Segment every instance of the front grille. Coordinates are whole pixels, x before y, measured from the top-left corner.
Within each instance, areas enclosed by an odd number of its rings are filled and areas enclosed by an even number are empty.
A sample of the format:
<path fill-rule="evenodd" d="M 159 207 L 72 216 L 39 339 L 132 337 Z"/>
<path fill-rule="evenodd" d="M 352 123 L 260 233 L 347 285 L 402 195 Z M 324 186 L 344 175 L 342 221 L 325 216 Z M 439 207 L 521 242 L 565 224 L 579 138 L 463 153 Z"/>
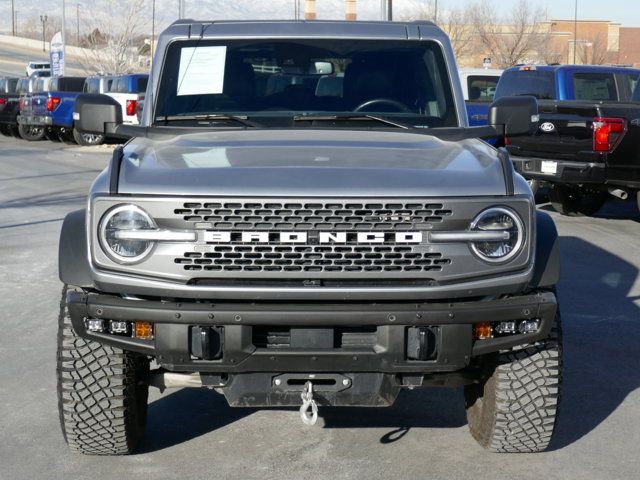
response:
<path fill-rule="evenodd" d="M 392 229 L 396 231 L 426 224 L 442 222 L 445 217 L 452 215 L 452 211 L 440 203 L 392 202 L 366 203 L 340 201 L 307 203 L 297 202 L 267 202 L 203 203 L 187 202 L 173 212 L 183 220 L 189 222 L 205 222 L 210 223 L 211 228 L 221 229 L 240 230 L 280 229 L 304 231 L 309 230 L 321 231 L 326 230 L 384 231 Z"/>
<path fill-rule="evenodd" d="M 175 259 L 186 271 L 276 272 L 440 272 L 444 265 L 450 264 L 451 260 L 443 257 L 441 253 L 429 253 L 414 251 L 414 247 L 406 246 L 340 246 L 336 245 L 316 246 L 221 245 L 211 246 L 212 252 L 185 252 L 183 256 Z"/>
<path fill-rule="evenodd" d="M 230 231 L 235 236 L 241 231 L 301 231 L 310 233 L 306 245 L 283 244 L 274 240 L 258 245 L 208 243 L 205 252 L 186 252 L 173 260 L 187 272 L 246 272 L 374 273 L 379 272 L 410 273 L 439 272 L 452 261 L 439 253 L 425 252 L 415 246 L 401 245 L 352 245 L 346 244 L 317 245 L 317 232 L 327 231 L 336 232 L 384 232 L 387 236 L 397 232 L 423 230 L 451 215 L 452 211 L 440 203 L 414 202 L 361 202 L 339 201 L 295 202 L 184 202 L 180 208 L 174 209 L 174 214 L 199 228 Z"/>

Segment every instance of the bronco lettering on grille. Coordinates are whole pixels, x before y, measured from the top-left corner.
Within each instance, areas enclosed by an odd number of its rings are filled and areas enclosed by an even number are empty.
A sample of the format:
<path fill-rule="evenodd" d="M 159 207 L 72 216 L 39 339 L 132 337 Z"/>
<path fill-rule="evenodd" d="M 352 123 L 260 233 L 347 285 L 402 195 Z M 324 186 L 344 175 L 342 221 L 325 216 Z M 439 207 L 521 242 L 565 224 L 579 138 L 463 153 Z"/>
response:
<path fill-rule="evenodd" d="M 310 232 L 288 231 L 278 232 L 256 231 L 205 231 L 203 240 L 208 243 L 270 243 L 293 244 L 383 244 L 388 243 L 411 244 L 420 244 L 423 240 L 423 232 L 413 232 L 409 231 L 399 232 Z"/>

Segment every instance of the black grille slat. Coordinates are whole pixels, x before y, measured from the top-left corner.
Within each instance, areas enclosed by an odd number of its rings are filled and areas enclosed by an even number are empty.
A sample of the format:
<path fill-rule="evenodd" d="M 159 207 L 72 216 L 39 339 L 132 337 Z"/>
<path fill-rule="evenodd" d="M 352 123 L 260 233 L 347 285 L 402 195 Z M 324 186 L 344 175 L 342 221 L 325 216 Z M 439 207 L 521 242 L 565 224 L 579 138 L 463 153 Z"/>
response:
<path fill-rule="evenodd" d="M 288 225 L 287 229 L 295 231 L 305 231 L 310 229 L 325 230 L 359 230 L 384 231 L 392 228 L 396 229 L 411 228 L 424 223 L 441 223 L 444 217 L 452 215 L 452 211 L 441 204 L 413 203 L 399 203 L 395 202 L 370 204 L 366 203 L 312 203 L 306 204 L 245 202 L 239 203 L 199 203 L 187 202 L 177 208 L 173 212 L 187 222 L 208 221 L 217 222 L 215 226 L 234 230 L 268 228 L 274 228 L 277 224 Z"/>

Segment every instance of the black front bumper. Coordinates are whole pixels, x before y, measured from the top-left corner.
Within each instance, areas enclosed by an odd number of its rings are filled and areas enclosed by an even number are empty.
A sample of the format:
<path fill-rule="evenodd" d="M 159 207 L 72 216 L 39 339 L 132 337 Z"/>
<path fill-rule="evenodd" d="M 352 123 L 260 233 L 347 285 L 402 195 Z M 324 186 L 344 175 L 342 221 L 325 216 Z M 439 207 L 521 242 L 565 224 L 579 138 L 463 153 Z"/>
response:
<path fill-rule="evenodd" d="M 283 303 L 265 302 L 247 303 L 169 302 L 157 300 L 126 299 L 118 296 L 81 292 L 68 292 L 67 301 L 73 325 L 78 335 L 103 343 L 155 357 L 159 364 L 170 371 L 227 374 L 258 372 L 347 372 L 426 373 L 451 372 L 467 367 L 473 357 L 532 342 L 548 337 L 557 309 L 555 294 L 547 291 L 501 299 L 420 303 L 317 303 L 295 302 Z M 540 319 L 540 326 L 537 332 L 477 340 L 473 339 L 473 323 L 517 320 Z M 86 327 L 88 319 L 153 322 L 154 326 L 154 340 L 142 340 L 126 335 L 90 332 Z M 221 337 L 220 356 L 207 360 L 194 356 L 193 328 L 215 330 Z M 428 328 L 432 339 L 434 355 L 425 361 L 410 359 L 408 355 L 408 331 L 413 327 Z M 279 327 L 303 334 L 309 342 L 282 346 L 257 344 L 256 339 L 257 332 Z M 317 339 L 330 339 L 332 334 L 365 327 L 372 344 L 361 344 L 349 342 L 330 344 L 315 343 Z"/>
<path fill-rule="evenodd" d="M 511 155 L 511 159 L 514 165 L 515 170 L 525 178 L 553 183 L 580 184 L 602 184 L 606 182 L 606 167 L 605 163 L 585 162 L 550 159 L 526 157 L 520 157 Z M 543 168 L 543 162 L 555 162 L 556 169 L 555 173 L 545 172 Z"/>

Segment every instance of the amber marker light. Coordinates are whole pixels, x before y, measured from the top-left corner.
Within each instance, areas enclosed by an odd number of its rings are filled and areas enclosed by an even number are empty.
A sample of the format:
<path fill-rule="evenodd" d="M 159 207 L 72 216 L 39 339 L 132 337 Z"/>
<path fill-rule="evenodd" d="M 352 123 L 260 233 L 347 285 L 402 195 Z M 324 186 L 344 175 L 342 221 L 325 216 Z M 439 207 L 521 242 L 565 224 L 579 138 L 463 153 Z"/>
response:
<path fill-rule="evenodd" d="M 474 324 L 474 337 L 481 340 L 483 339 L 487 339 L 492 337 L 492 330 L 490 322 L 483 322 Z"/>
<path fill-rule="evenodd" d="M 142 321 L 136 321 L 134 330 L 136 338 L 146 340 L 153 338 L 153 326 L 150 322 Z"/>

